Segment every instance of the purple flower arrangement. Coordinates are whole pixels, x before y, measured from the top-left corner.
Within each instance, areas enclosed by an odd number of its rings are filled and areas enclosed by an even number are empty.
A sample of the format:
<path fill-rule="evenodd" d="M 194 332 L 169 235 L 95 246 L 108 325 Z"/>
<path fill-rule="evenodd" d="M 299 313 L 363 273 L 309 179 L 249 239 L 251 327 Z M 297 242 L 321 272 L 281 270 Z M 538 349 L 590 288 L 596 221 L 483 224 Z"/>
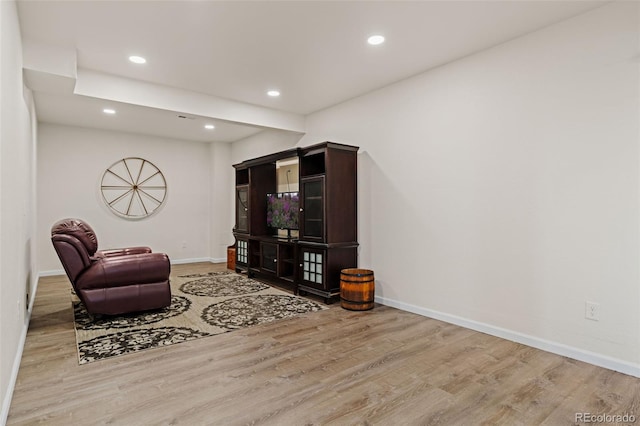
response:
<path fill-rule="evenodd" d="M 267 194 L 267 224 L 269 227 L 281 229 L 298 229 L 299 199 L 298 193 L 276 193 L 276 194 Z"/>

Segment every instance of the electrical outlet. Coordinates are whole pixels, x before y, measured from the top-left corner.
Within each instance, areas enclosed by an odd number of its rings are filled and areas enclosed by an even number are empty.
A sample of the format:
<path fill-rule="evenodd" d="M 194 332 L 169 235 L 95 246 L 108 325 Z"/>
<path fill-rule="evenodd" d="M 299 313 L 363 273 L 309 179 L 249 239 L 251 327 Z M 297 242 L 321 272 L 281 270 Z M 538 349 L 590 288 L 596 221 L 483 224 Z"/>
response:
<path fill-rule="evenodd" d="M 590 320 L 599 321 L 600 317 L 600 305 L 597 303 L 587 301 L 586 303 L 585 301 L 585 318 Z"/>

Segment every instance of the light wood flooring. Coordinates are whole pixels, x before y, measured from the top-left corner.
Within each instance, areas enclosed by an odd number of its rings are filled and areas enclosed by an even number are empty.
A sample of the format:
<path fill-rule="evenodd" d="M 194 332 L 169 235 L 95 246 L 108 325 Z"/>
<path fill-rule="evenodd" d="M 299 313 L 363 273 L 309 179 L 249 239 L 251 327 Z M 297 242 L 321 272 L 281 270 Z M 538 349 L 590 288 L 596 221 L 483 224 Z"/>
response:
<path fill-rule="evenodd" d="M 280 425 L 567 425 L 576 424 L 576 413 L 633 415 L 640 426 L 640 379 L 611 371 L 425 317 L 378 305 L 372 311 L 352 312 L 340 308 L 339 302 L 321 312 L 158 349 L 154 349 L 78 366 L 68 282 L 65 277 L 41 278 L 8 419 L 8 425 L 44 424 L 49 425 L 224 425 L 257 424 Z M 173 266 L 173 274 L 205 272 L 224 269 L 226 265 L 201 263 Z"/>

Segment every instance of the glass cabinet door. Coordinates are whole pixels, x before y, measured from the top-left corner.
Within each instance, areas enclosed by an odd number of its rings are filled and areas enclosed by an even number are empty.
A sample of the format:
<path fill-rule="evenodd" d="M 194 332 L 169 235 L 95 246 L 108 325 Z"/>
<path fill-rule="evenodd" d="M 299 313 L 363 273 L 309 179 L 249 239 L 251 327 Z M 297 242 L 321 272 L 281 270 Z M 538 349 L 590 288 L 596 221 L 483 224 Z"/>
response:
<path fill-rule="evenodd" d="M 275 274 L 277 271 L 277 258 L 278 248 L 277 244 L 267 243 L 262 242 L 261 245 L 261 267 L 263 271 L 271 272 Z"/>
<path fill-rule="evenodd" d="M 249 232 L 249 202 L 248 191 L 249 189 L 248 185 L 236 186 L 236 232 Z"/>
<path fill-rule="evenodd" d="M 237 240 L 236 253 L 236 263 L 239 264 L 246 266 L 248 263 L 248 241 L 246 240 Z"/>
<path fill-rule="evenodd" d="M 324 177 L 316 177 L 312 178 L 306 178 L 302 180 L 302 203 L 301 216 L 302 220 L 301 227 L 301 238 L 323 241 L 325 237 L 324 232 L 325 225 L 324 220 Z"/>
<path fill-rule="evenodd" d="M 301 264 L 300 262 L 301 272 L 301 283 L 316 288 L 323 289 L 325 285 L 325 252 L 318 250 L 311 250 L 302 248 L 300 252 Z"/>

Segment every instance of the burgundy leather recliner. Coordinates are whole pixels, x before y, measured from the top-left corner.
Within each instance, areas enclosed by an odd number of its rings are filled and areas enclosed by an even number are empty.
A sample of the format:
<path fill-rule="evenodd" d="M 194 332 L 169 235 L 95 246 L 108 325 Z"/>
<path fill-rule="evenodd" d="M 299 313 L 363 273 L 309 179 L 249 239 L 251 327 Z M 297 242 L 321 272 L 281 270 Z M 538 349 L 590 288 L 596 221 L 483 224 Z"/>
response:
<path fill-rule="evenodd" d="M 90 314 L 113 315 L 161 308 L 171 305 L 171 294 L 169 281 L 170 265 L 168 256 L 163 253 L 152 253 L 149 247 L 136 247 L 98 251 L 97 238 L 92 228 L 82 220 L 69 218 L 59 221 L 52 226 L 51 237 L 55 250 L 76 293 Z"/>

